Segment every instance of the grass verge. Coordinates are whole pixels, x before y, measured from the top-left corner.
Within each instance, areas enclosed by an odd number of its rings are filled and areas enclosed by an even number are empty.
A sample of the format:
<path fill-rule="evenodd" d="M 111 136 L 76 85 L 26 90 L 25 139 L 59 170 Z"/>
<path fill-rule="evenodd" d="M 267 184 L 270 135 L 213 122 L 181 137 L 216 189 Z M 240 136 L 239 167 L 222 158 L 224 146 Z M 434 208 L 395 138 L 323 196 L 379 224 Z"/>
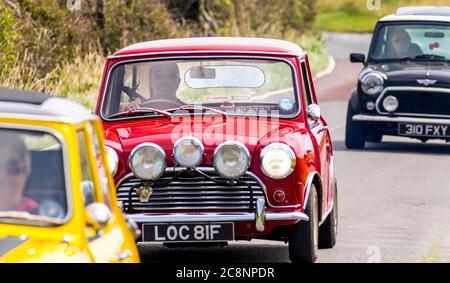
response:
<path fill-rule="evenodd" d="M 381 2 L 380 10 L 369 10 L 366 0 L 361 0 L 357 1 L 351 0 L 318 0 L 318 7 L 319 11 L 314 24 L 315 29 L 322 31 L 339 32 L 372 32 L 377 21 L 384 16 L 395 12 L 398 7 L 411 6 L 449 6 L 449 0 L 380 0 Z"/>

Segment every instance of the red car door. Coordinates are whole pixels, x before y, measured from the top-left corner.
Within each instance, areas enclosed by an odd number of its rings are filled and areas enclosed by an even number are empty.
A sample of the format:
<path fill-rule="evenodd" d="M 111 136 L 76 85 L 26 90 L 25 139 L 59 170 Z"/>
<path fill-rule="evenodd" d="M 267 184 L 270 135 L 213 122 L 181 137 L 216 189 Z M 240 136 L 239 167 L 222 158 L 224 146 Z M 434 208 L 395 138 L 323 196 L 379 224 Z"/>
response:
<path fill-rule="evenodd" d="M 329 209 L 332 202 L 332 198 L 330 182 L 331 142 L 327 124 L 325 120 L 320 114 L 320 109 L 318 105 L 309 67 L 308 60 L 306 60 L 301 62 L 302 79 L 303 83 L 304 97 L 307 109 L 310 109 L 318 115 L 318 120 L 308 120 L 311 132 L 316 142 L 320 161 L 320 167 L 317 168 L 321 176 L 323 188 L 322 197 L 322 215 L 324 215 Z"/>

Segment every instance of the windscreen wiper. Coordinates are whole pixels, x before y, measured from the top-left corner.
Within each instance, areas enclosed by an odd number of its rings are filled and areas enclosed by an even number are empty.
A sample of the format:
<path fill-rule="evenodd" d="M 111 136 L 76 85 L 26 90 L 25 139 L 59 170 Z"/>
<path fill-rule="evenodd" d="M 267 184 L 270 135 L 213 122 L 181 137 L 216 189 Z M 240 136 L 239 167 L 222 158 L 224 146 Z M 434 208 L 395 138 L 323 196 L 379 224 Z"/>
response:
<path fill-rule="evenodd" d="M 110 116 L 107 118 L 113 119 L 111 118 L 125 117 L 137 115 L 142 114 L 152 113 L 155 114 L 163 115 L 170 118 L 173 115 L 169 112 L 153 108 L 149 108 L 147 107 L 145 108 L 141 108 L 133 109 L 117 113 Z"/>
<path fill-rule="evenodd" d="M 228 113 L 221 110 L 209 107 L 203 106 L 204 105 L 186 104 L 188 105 L 183 105 L 179 107 L 166 110 L 167 111 L 169 111 L 173 113 L 179 110 L 200 110 L 209 111 L 222 116 L 223 117 L 227 117 L 228 115 Z"/>
<path fill-rule="evenodd" d="M 444 56 L 437 55 L 433 54 L 421 54 L 423 55 L 419 55 L 412 57 L 406 57 L 399 60 L 402 61 L 436 61 L 445 62 L 449 62 L 449 59 Z"/>

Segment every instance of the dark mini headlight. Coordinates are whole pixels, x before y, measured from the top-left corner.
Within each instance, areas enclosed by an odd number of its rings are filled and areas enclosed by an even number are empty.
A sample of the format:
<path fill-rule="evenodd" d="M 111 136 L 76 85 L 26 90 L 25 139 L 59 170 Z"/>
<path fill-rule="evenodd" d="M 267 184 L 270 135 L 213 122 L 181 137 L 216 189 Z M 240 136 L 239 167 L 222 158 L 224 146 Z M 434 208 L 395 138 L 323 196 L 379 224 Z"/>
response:
<path fill-rule="evenodd" d="M 377 95 L 381 93 L 384 89 L 384 79 L 382 75 L 378 73 L 374 72 L 372 72 L 365 75 L 361 78 L 361 88 L 366 94 L 371 95 Z"/>

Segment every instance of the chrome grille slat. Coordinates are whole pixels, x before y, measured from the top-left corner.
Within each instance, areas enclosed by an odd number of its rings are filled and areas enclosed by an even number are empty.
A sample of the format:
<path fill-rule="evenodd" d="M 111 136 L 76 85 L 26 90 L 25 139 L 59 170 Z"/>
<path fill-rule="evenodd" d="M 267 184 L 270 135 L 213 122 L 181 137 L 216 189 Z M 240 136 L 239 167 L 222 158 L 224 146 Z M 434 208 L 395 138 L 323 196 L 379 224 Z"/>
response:
<path fill-rule="evenodd" d="M 165 196 L 173 197 L 176 196 L 203 196 L 207 193 L 209 197 L 210 196 L 225 196 L 223 197 L 230 196 L 247 196 L 251 193 L 247 192 L 169 192 L 168 193 L 154 192 L 152 196 L 152 197 Z M 117 195 L 120 197 L 128 197 L 130 193 L 126 192 L 122 192 Z M 254 195 L 259 195 L 264 196 L 264 194 L 262 193 L 256 193 L 255 191 Z M 134 193 L 133 192 L 132 196 L 138 198 L 136 194 Z"/>
<path fill-rule="evenodd" d="M 133 209 L 129 213 L 137 212 L 141 213 L 150 212 L 163 212 L 170 213 L 171 211 L 188 210 L 192 211 L 203 210 L 250 210 L 256 205 L 256 198 L 265 197 L 265 192 L 259 182 L 248 174 L 240 178 L 241 183 L 230 185 L 215 182 L 200 175 L 192 176 L 187 174 L 183 174 L 164 186 L 160 183 L 168 182 L 172 178 L 173 172 L 168 170 L 163 177 L 158 180 L 157 183 L 151 185 L 153 189 L 152 195 L 147 203 L 141 202 L 137 194 L 134 190 L 130 192 L 132 188 L 144 182 L 130 175 L 129 178 L 121 181 L 117 189 L 117 196 L 119 201 L 121 201 L 125 209 Z M 208 169 L 207 175 L 221 182 L 226 182 L 228 181 L 215 173 L 213 169 Z M 253 196 L 253 202 L 250 201 Z"/>

